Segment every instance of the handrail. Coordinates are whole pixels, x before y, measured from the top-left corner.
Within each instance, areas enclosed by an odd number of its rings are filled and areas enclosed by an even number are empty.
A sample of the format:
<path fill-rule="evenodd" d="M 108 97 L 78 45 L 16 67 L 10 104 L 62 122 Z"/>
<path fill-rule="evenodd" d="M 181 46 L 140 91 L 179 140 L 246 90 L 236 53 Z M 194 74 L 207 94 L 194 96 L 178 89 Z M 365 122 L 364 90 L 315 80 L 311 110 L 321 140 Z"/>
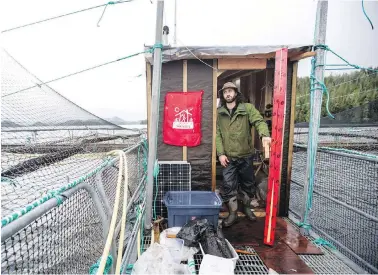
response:
<path fill-rule="evenodd" d="M 322 192 L 320 192 L 314 189 L 313 192 L 314 193 L 319 195 L 332 201 L 349 209 L 375 222 L 378 222 L 378 217 L 376 217 L 360 210 L 347 204 L 332 197 Z M 304 187 L 304 185 L 294 180 L 291 180 L 291 182 L 301 187 Z"/>

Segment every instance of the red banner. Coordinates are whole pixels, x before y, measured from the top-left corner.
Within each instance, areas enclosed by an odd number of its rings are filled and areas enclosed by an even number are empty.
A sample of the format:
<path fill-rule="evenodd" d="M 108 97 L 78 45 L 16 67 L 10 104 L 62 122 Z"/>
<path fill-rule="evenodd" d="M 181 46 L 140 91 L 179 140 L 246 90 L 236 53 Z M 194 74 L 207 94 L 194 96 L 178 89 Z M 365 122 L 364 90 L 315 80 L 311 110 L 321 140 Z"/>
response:
<path fill-rule="evenodd" d="M 202 101 L 203 91 L 179 92 L 167 92 L 165 99 L 163 129 L 163 142 L 170 145 L 191 147 L 198 146 L 201 141 L 201 128 L 202 106 Z"/>

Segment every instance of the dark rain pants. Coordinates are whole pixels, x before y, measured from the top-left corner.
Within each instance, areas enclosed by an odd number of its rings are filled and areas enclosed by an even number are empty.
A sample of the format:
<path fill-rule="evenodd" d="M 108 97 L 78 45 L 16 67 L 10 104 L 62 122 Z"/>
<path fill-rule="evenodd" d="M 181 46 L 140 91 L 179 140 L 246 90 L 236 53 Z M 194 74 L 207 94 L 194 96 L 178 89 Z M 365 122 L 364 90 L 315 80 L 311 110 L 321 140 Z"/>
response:
<path fill-rule="evenodd" d="M 239 188 L 247 194 L 250 198 L 254 197 L 256 190 L 255 179 L 253 165 L 253 156 L 249 156 L 249 157 L 233 159 L 229 158 L 229 162 L 227 167 L 222 167 L 223 171 L 223 182 L 220 191 L 221 197 L 224 202 L 228 202 L 231 197 L 237 196 Z"/>

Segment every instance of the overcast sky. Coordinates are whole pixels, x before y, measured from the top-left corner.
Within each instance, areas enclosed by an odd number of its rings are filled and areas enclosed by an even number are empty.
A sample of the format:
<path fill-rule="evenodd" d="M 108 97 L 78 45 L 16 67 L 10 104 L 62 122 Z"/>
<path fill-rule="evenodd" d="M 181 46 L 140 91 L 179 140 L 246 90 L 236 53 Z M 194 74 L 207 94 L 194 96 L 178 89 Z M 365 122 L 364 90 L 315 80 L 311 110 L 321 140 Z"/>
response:
<path fill-rule="evenodd" d="M 97 23 L 103 11 L 103 7 L 1 34 L 1 45 L 5 49 L 26 68 L 42 80 L 46 81 L 93 66 L 120 58 L 143 50 L 144 44 L 154 44 L 156 12 L 156 0 L 136 0 L 127 4 L 109 5 L 98 28 Z M 207 46 L 222 45 L 253 45 L 312 44 L 317 0 L 312 0 L 177 0 L 177 35 L 179 44 Z M 136 57 L 49 84 L 53 88 L 82 107 L 102 117 L 118 116 L 127 120 L 146 119 L 144 56 Z M 353 0 L 346 1 L 330 0 L 327 34 L 327 45 L 351 62 L 364 66 L 378 66 L 378 0 L 365 2 L 366 11 L 375 26 L 373 32 L 362 11 L 361 1 Z M 62 1 L 34 0 L 20 0 L 16 1 L 1 1 L 1 31 L 10 28 L 43 19 L 106 3 L 100 0 L 66 0 Z M 174 0 L 165 0 L 165 23 L 171 28 L 170 41 L 173 41 Z M 308 75 L 310 70 L 309 60 L 300 62 L 299 76 Z M 336 63 L 328 54 L 327 63 Z M 136 78 L 141 73 L 142 77 Z"/>

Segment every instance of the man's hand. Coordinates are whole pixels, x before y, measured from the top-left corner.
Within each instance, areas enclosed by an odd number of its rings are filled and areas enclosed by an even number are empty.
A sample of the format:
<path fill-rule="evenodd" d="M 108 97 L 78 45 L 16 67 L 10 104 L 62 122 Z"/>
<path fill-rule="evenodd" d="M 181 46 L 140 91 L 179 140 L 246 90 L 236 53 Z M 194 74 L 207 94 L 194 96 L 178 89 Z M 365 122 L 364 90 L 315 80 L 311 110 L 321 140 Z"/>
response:
<path fill-rule="evenodd" d="M 229 161 L 226 155 L 221 155 L 220 157 L 219 155 L 219 160 L 220 162 L 223 167 L 227 167 L 228 163 L 229 163 Z"/>
<path fill-rule="evenodd" d="M 265 150 L 264 149 L 265 153 L 265 158 L 268 159 L 270 154 L 271 138 L 269 137 L 263 137 L 262 140 L 262 144 Z"/>

